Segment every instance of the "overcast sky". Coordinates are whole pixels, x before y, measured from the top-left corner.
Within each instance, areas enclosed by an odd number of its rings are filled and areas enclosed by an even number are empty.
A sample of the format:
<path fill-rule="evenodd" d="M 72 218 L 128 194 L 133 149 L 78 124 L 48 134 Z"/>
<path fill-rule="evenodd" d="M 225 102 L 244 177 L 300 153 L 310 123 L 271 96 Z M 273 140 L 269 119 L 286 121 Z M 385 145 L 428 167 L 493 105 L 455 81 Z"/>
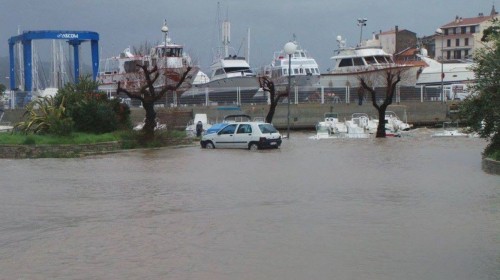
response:
<path fill-rule="evenodd" d="M 299 43 L 315 58 L 323 72 L 331 66 L 330 58 L 336 48 L 335 36 L 340 35 L 347 39 L 348 45 L 354 45 L 359 41 L 360 29 L 357 25 L 357 18 L 367 18 L 367 25 L 363 30 L 363 39 L 370 38 L 373 32 L 386 31 L 398 25 L 400 29 L 407 29 L 416 33 L 420 36 L 433 34 L 435 29 L 453 20 L 456 15 L 463 17 L 475 17 L 480 13 L 489 14 L 494 0 L 376 0 L 191 0 L 0 0 L 0 34 L 1 38 L 0 56 L 4 57 L 8 56 L 8 38 L 17 34 L 18 26 L 23 30 L 79 30 L 94 31 L 100 34 L 99 44 L 101 58 L 116 55 L 128 46 L 137 46 L 146 41 L 155 42 L 162 40 L 161 28 L 165 18 L 170 30 L 169 34 L 173 41 L 184 45 L 186 50 L 195 58 L 204 70 L 208 67 L 212 59 L 212 50 L 217 44 L 216 22 L 217 2 L 221 5 L 224 17 L 227 11 L 231 26 L 231 45 L 238 50 L 250 27 L 251 38 L 250 65 L 257 68 L 271 62 L 274 52 L 280 50 L 295 34 Z M 38 54 L 50 60 L 51 53 Z M 86 43 L 82 46 L 90 51 L 90 44 Z M 80 58 L 90 62 L 90 56 Z M 242 47 L 239 55 L 243 55 Z"/>

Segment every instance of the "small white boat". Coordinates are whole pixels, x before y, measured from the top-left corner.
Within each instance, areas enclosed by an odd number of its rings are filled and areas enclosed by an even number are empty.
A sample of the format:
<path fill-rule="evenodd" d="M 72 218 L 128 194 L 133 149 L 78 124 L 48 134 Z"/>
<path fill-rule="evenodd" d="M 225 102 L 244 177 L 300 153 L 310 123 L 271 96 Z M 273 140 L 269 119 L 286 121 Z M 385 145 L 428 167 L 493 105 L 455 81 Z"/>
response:
<path fill-rule="evenodd" d="M 469 134 L 463 132 L 459 130 L 457 122 L 444 122 L 443 125 L 443 129 L 440 131 L 436 132 L 431 135 L 431 137 L 469 137 Z"/>
<path fill-rule="evenodd" d="M 362 113 L 354 113 L 351 118 L 350 120 L 345 121 L 345 124 L 347 128 L 347 132 L 346 135 L 350 138 L 369 138 L 370 134 L 369 132 L 370 120 L 368 116 L 366 114 Z"/>
<path fill-rule="evenodd" d="M 409 124 L 399 119 L 399 118 L 395 112 L 391 111 L 386 111 L 385 116 L 385 124 L 386 136 L 400 136 L 401 131 L 407 131 L 411 129 L 412 125 Z M 370 133 L 376 133 L 379 121 L 377 120 L 370 120 L 369 126 L 368 128 Z"/>
<path fill-rule="evenodd" d="M 156 125 L 154 129 L 155 131 L 158 130 L 165 130 L 167 129 L 167 125 L 165 124 L 161 124 L 157 118 L 156 123 Z M 136 125 L 133 129 L 134 131 L 138 131 L 142 130 L 145 124 L 145 118 L 143 122 Z"/>
<path fill-rule="evenodd" d="M 197 134 L 196 128 L 198 123 L 201 122 L 202 128 L 202 133 L 208 130 L 212 125 L 208 120 L 207 114 L 195 114 L 195 115 L 194 119 L 190 121 L 187 125 L 185 130 L 188 137 L 195 137 Z"/>
<path fill-rule="evenodd" d="M 344 122 L 339 121 L 336 113 L 325 113 L 325 117 L 323 121 L 317 123 L 316 128 L 316 135 L 309 138 L 316 139 L 341 138 L 369 138 L 370 135 L 368 127 L 372 124 L 370 124 L 371 121 L 367 115 L 363 113 L 354 113 L 351 118 L 351 119 Z"/>

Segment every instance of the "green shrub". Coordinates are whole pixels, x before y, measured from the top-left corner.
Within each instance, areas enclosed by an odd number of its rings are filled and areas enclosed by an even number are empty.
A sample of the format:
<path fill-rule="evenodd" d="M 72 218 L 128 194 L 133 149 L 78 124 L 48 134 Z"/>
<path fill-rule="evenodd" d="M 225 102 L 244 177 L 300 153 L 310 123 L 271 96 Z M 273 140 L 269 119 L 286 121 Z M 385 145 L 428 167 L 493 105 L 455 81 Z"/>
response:
<path fill-rule="evenodd" d="M 73 130 L 74 123 L 72 119 L 70 118 L 60 118 L 53 115 L 49 115 L 47 118 L 47 122 L 49 125 L 49 129 L 48 127 L 47 133 L 50 134 L 62 136 L 67 136 L 71 134 Z"/>
<path fill-rule="evenodd" d="M 26 110 L 23 116 L 24 120 L 15 125 L 15 129 L 27 134 L 29 133 L 40 134 L 54 133 L 52 134 L 62 133 L 63 136 L 71 133 L 72 127 L 72 120 L 67 116 L 64 101 L 64 97 L 59 104 L 56 104 L 55 99 L 49 96 L 47 97 L 39 98 L 26 105 Z"/>
<path fill-rule="evenodd" d="M 66 100 L 67 115 L 71 117 L 74 123 L 74 127 L 75 131 L 94 133 L 105 133 L 114 131 L 120 129 L 127 129 L 131 127 L 130 118 L 130 110 L 127 105 L 123 104 L 117 99 L 110 100 L 105 93 L 96 91 L 98 84 L 88 76 L 81 78 L 78 84 L 67 84 L 63 89 L 59 90 L 55 98 L 57 102 L 62 102 Z"/>

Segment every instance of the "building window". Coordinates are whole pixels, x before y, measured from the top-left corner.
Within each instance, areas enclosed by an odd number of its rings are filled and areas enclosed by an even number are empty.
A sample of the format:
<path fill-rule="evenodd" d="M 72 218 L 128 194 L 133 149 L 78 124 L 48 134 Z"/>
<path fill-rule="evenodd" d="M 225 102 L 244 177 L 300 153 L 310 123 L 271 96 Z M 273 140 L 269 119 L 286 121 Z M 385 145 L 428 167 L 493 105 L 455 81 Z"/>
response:
<path fill-rule="evenodd" d="M 470 29 L 470 33 L 476 33 L 475 28 L 476 30 L 475 26 L 471 26 Z"/>
<path fill-rule="evenodd" d="M 449 39 L 447 39 L 447 47 L 451 47 L 451 40 Z"/>
<path fill-rule="evenodd" d="M 469 55 L 469 50 L 464 50 L 464 58 L 466 58 L 467 59 Z"/>
<path fill-rule="evenodd" d="M 455 28 L 457 27 L 453 28 L 453 34 L 457 34 L 457 28 Z"/>
<path fill-rule="evenodd" d="M 467 46 L 469 45 L 469 38 L 465 38 L 464 41 L 464 45 Z"/>
<path fill-rule="evenodd" d="M 448 59 L 452 58 L 451 57 L 451 51 L 447 51 L 446 54 L 447 54 L 446 57 Z"/>
<path fill-rule="evenodd" d="M 466 27 L 461 27 L 461 34 L 466 34 Z"/>
<path fill-rule="evenodd" d="M 444 29 L 444 35 L 449 35 L 449 30 L 448 29 Z"/>
<path fill-rule="evenodd" d="M 460 46 L 460 39 L 457 38 L 455 44 L 456 42 L 456 46 Z"/>
<path fill-rule="evenodd" d="M 455 52 L 454 50 L 454 58 L 457 59 L 461 59 L 461 51 L 460 50 L 456 50 Z"/>

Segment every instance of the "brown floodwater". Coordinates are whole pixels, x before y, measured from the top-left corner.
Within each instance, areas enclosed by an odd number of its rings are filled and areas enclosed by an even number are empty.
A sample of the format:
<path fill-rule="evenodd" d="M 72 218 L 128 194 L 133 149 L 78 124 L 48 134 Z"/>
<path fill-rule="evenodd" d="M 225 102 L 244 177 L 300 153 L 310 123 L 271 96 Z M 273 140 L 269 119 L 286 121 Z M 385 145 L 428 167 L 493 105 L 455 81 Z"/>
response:
<path fill-rule="evenodd" d="M 46 159 L 0 160 L 0 279 L 240 279 L 418 279 L 463 280 L 500 279 L 500 177 L 481 171 L 481 152 L 485 146 L 484 140 L 476 138 L 431 139 L 429 130 L 417 129 L 401 138 L 383 139 L 346 139 L 310 140 L 308 132 L 293 132 L 280 149 L 253 152 L 245 150 L 204 150 L 197 147 L 132 151 L 74 159 Z"/>

